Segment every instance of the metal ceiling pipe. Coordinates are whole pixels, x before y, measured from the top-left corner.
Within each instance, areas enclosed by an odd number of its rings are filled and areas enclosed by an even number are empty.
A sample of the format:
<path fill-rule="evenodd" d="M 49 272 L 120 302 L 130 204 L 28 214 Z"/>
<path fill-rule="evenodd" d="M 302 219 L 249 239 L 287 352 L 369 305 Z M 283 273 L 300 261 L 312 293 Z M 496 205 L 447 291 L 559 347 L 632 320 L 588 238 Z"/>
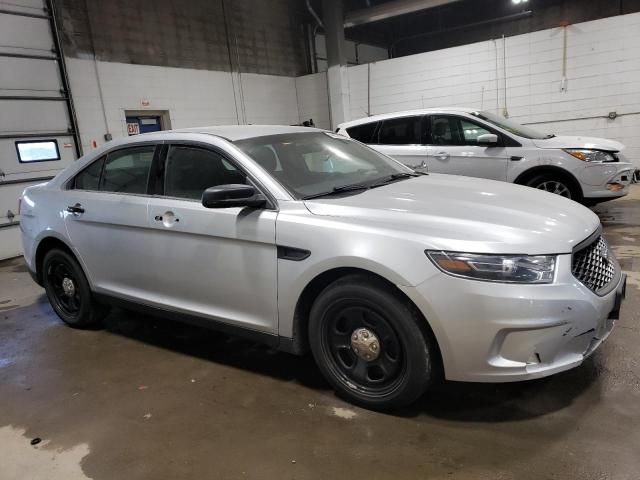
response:
<path fill-rule="evenodd" d="M 306 5 L 309 12 L 313 17 L 315 20 L 317 24 L 317 26 L 324 28 L 323 22 L 313 8 L 310 2 L 310 0 L 306 0 Z"/>
<path fill-rule="evenodd" d="M 461 0 L 399 0 L 382 4 L 371 7 L 346 13 L 344 27 L 347 28 L 365 24 L 384 20 L 402 15 L 433 8 L 448 4 L 454 3 Z"/>

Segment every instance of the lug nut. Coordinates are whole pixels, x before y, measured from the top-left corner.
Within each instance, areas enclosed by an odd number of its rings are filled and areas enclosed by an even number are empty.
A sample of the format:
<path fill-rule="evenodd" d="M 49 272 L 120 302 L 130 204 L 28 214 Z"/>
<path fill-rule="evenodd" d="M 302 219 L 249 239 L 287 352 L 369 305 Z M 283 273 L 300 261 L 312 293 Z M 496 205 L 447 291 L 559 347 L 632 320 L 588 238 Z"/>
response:
<path fill-rule="evenodd" d="M 371 345 L 371 349 L 375 351 L 378 349 L 378 345 L 375 343 L 374 343 Z"/>

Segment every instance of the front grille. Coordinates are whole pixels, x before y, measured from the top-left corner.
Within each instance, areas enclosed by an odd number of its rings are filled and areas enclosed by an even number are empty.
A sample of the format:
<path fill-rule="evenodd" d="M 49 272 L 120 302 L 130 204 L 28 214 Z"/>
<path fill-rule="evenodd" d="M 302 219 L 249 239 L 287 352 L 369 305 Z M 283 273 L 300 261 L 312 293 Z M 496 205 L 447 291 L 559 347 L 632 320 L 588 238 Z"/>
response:
<path fill-rule="evenodd" d="M 573 254 L 572 265 L 572 273 L 577 279 L 595 293 L 599 293 L 609 286 L 615 277 L 617 272 L 617 262 L 604 238 L 600 235 L 595 241 Z"/>

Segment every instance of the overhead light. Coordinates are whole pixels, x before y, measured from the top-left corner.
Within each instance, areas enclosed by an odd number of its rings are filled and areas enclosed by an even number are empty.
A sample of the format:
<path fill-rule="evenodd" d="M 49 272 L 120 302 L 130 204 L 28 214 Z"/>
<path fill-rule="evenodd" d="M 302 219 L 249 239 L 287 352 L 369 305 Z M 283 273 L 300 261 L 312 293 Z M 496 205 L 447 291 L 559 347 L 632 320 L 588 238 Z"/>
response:
<path fill-rule="evenodd" d="M 528 3 L 528 0 L 512 0 L 512 3 L 517 5 L 523 3 Z"/>

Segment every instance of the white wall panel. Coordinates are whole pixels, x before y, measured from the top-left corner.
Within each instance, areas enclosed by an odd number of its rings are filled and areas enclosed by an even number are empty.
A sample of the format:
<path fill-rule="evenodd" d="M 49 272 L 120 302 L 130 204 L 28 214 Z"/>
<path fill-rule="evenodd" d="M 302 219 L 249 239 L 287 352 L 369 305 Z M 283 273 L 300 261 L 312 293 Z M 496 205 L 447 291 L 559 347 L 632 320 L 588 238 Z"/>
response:
<path fill-rule="evenodd" d="M 50 50 L 54 47 L 47 19 L 29 17 L 13 15 L 0 15 L 0 45 L 4 51 L 17 53 L 40 54 L 45 54 L 52 55 Z"/>
<path fill-rule="evenodd" d="M 0 94 L 5 95 L 60 96 L 60 81 L 58 71 L 58 66 L 55 60 L 38 60 L 22 58 L 0 57 Z"/>
<path fill-rule="evenodd" d="M 296 124 L 299 120 L 296 97 L 295 80 L 290 77 L 251 74 L 233 75 L 225 72 L 104 62 L 95 63 L 90 59 L 67 58 L 67 63 L 84 152 L 91 151 L 93 140 L 99 145 L 105 142 L 103 136 L 108 130 L 114 138 L 126 135 L 125 110 L 169 110 L 172 129 L 201 126 L 246 123 L 261 123 Z M 106 127 L 100 99 L 96 73 L 96 69 L 100 79 L 107 123 Z M 242 82 L 242 90 L 237 83 L 239 77 Z"/>
<path fill-rule="evenodd" d="M 0 132 L 7 134 L 14 132 L 46 132 L 67 131 L 68 127 L 68 121 L 66 117 L 66 107 L 64 101 L 38 100 L 33 99 L 28 101 L 20 100 L 2 100 L 1 106 L 0 125 Z"/>
<path fill-rule="evenodd" d="M 327 86 L 327 76 L 325 71 L 317 74 L 308 75 L 296 78 L 295 82 L 297 93 L 297 104 L 300 120 L 303 121 L 313 119 L 315 125 L 320 128 L 330 129 L 331 127 Z"/>
<path fill-rule="evenodd" d="M 241 74 L 245 105 L 246 121 L 250 124 L 296 124 L 299 120 L 296 92 L 296 82 L 294 77 L 269 77 L 265 82 L 265 75 L 253 74 Z"/>

